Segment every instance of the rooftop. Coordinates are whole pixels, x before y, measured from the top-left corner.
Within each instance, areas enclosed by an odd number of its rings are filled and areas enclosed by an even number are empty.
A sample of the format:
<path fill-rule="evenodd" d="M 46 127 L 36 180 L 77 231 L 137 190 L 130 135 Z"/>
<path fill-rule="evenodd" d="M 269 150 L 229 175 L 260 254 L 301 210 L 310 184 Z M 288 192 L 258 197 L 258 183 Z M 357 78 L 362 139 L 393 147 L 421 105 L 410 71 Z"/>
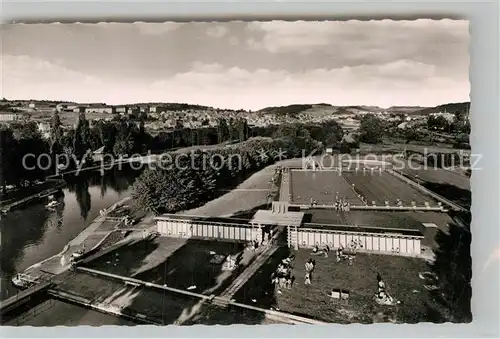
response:
<path fill-rule="evenodd" d="M 268 225 L 289 226 L 301 226 L 304 216 L 304 212 L 297 212 L 289 211 L 285 213 L 274 213 L 270 210 L 258 210 L 250 221 L 251 224 L 264 224 Z"/>
<path fill-rule="evenodd" d="M 453 222 L 452 218 L 446 213 L 430 211 L 351 211 L 340 214 L 334 210 L 318 209 L 311 209 L 305 219 L 305 223 L 304 227 L 311 228 L 326 228 L 348 230 L 341 227 L 352 226 L 358 228 L 358 231 L 373 232 L 375 228 L 380 230 L 375 232 L 390 232 L 400 233 L 408 235 L 415 235 L 419 234 L 425 236 L 424 245 L 435 246 L 435 232 L 439 229 L 445 232 L 448 228 L 448 224 Z"/>
<path fill-rule="evenodd" d="M 212 223 L 216 223 L 248 225 L 249 221 L 248 219 L 235 218 L 223 217 L 215 217 L 194 215 L 172 214 L 163 214 L 155 218 L 158 220 L 170 220 L 189 221 L 201 223 L 205 222 Z"/>
<path fill-rule="evenodd" d="M 439 229 L 444 230 L 452 220 L 448 214 L 442 212 L 412 211 L 370 211 L 352 210 L 339 215 L 335 210 L 321 209 L 311 209 L 306 221 L 310 223 L 327 224 L 342 224 L 364 226 L 392 228 L 411 229 L 422 230 L 423 223 L 432 223 L 437 225 Z"/>

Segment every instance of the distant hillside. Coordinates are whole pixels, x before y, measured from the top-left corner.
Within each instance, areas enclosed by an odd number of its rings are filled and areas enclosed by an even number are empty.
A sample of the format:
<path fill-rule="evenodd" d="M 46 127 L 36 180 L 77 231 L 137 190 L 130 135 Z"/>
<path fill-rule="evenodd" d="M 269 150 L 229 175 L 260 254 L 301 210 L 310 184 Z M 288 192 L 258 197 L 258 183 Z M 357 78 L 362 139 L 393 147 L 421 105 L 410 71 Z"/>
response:
<path fill-rule="evenodd" d="M 415 113 L 422 110 L 427 108 L 428 107 L 414 106 L 392 106 L 387 109 L 385 109 L 386 112 L 393 113 L 401 113 L 410 114 Z"/>
<path fill-rule="evenodd" d="M 181 103 L 166 103 L 154 102 L 151 102 L 147 103 L 138 103 L 123 105 L 124 106 L 162 106 L 167 108 L 168 109 L 173 111 L 178 110 L 185 110 L 189 109 L 198 110 L 205 110 L 214 109 L 214 108 L 207 106 L 193 104 Z M 117 106 L 123 106 L 121 105 L 114 105 Z"/>
<path fill-rule="evenodd" d="M 341 107 L 349 111 L 354 111 L 354 112 L 358 111 L 363 112 L 375 112 L 382 111 L 384 110 L 377 106 L 368 106 L 360 105 L 356 105 L 354 106 L 345 106 Z"/>
<path fill-rule="evenodd" d="M 313 107 L 313 105 L 311 104 L 291 104 L 293 105 L 283 106 L 267 107 L 258 111 L 260 113 L 267 114 L 271 114 L 279 116 L 293 116 L 298 114 Z"/>
<path fill-rule="evenodd" d="M 422 115 L 434 113 L 445 112 L 453 114 L 458 113 L 468 114 L 470 107 L 470 102 L 463 102 L 459 103 L 451 103 L 440 105 L 433 107 L 429 108 L 425 108 L 421 110 L 418 111 L 418 114 L 422 114 Z"/>

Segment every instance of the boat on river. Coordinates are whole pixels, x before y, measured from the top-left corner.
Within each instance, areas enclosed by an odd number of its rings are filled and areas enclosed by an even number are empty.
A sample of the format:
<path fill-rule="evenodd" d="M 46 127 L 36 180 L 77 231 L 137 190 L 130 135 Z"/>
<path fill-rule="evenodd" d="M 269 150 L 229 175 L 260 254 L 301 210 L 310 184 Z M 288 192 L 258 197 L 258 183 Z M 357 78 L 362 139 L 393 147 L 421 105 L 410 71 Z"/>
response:
<path fill-rule="evenodd" d="M 48 209 L 54 209 L 62 203 L 62 202 L 58 200 L 52 195 L 49 198 L 50 201 L 44 206 Z"/>
<path fill-rule="evenodd" d="M 78 250 L 72 253 L 71 256 L 72 259 L 76 259 L 80 258 L 85 254 L 85 250 L 83 249 L 79 249 L 81 250 Z"/>
<path fill-rule="evenodd" d="M 25 274 L 18 273 L 17 275 L 12 278 L 12 281 L 13 285 L 21 289 L 26 289 L 33 286 L 39 282 L 39 279 L 31 277 Z"/>

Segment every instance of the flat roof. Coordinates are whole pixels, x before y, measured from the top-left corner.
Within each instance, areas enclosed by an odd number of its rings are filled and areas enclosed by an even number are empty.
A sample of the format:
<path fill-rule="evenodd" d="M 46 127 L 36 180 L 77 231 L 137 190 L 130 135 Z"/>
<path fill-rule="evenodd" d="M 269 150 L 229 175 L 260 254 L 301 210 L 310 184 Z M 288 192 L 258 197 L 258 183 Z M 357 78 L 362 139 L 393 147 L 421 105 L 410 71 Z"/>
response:
<path fill-rule="evenodd" d="M 219 217 L 204 216 L 196 215 L 174 214 L 163 214 L 155 218 L 157 220 L 176 220 L 183 221 L 204 222 L 224 224 L 229 224 L 248 225 L 250 220 L 241 218 Z"/>
<path fill-rule="evenodd" d="M 427 211 L 378 211 L 352 210 L 347 212 L 341 213 L 331 209 L 310 209 L 305 221 L 308 223 L 323 224 L 333 224 L 352 225 L 389 228 L 410 229 L 423 231 L 424 223 L 431 223 L 436 224 L 439 229 L 443 230 L 447 229 L 447 225 L 453 221 L 448 214 L 443 212 Z"/>
<path fill-rule="evenodd" d="M 274 213 L 270 210 L 258 210 L 250 221 L 251 224 L 263 224 L 267 225 L 290 226 L 301 226 L 304 216 L 305 212 L 297 212 L 289 211 L 282 214 Z"/>
<path fill-rule="evenodd" d="M 312 229 L 328 231 L 335 231 L 358 232 L 366 233 L 385 234 L 399 234 L 407 236 L 424 237 L 423 233 L 419 230 L 414 229 L 392 228 L 388 228 L 372 226 L 364 225 L 360 226 L 350 225 L 337 225 L 325 224 L 305 223 L 302 229 Z"/>

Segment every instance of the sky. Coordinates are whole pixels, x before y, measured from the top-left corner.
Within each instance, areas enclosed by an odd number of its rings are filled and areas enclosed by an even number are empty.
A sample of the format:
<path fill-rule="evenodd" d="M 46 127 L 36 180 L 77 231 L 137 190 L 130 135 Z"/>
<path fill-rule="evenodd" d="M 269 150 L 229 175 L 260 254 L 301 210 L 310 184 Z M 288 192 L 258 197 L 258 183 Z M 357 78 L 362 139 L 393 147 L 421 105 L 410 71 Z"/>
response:
<path fill-rule="evenodd" d="M 469 21 L 420 19 L 413 21 L 290 21 L 207 23 L 112 23 L 86 24 L 20 24 L 2 25 L 1 96 L 10 99 L 38 99 L 119 104 L 142 102 L 180 102 L 225 108 L 258 110 L 264 107 L 297 104 L 329 103 L 333 105 L 414 106 L 434 106 L 445 103 L 469 101 Z"/>

